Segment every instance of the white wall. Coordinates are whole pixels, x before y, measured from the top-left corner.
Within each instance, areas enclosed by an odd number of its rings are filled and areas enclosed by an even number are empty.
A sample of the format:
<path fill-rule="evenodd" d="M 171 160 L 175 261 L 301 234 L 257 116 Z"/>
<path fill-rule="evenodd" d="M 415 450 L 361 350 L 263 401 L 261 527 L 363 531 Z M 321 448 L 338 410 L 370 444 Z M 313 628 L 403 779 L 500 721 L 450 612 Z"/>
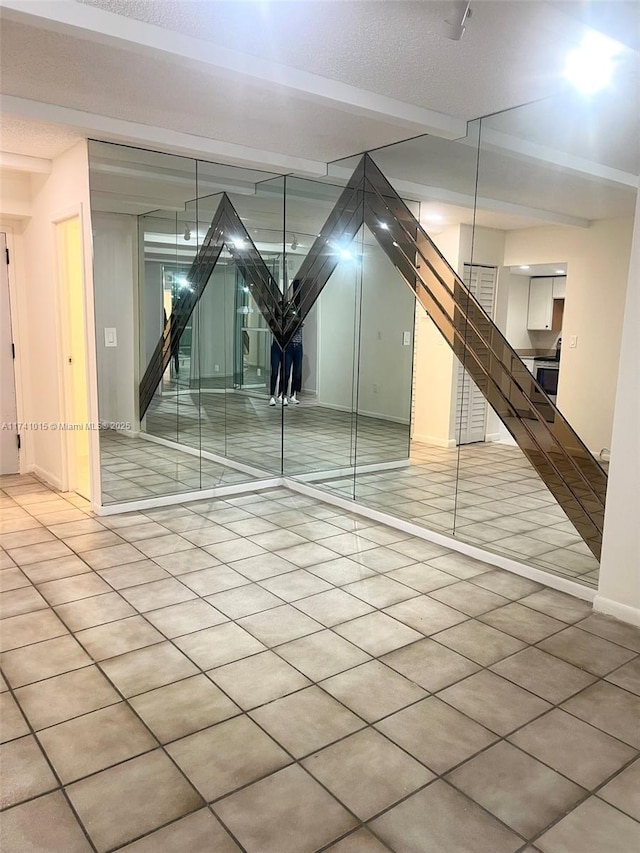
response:
<path fill-rule="evenodd" d="M 61 378 L 64 367 L 57 332 L 58 303 L 57 294 L 57 264 L 54 222 L 81 213 L 85 250 L 85 280 L 89 317 L 92 311 L 90 253 L 88 164 L 86 144 L 83 140 L 53 160 L 51 173 L 43 179 L 38 179 L 30 210 L 31 215 L 21 235 L 24 254 L 24 274 L 18 282 L 24 290 L 19 296 L 22 308 L 20 333 L 24 359 L 21 366 L 23 384 L 24 420 L 36 423 L 58 423 L 64 421 L 64 402 Z M 66 483 L 64 431 L 39 429 L 23 432 L 27 470 L 32 470 L 55 487 L 62 488 Z M 90 381 L 95 367 L 93 333 L 89 330 L 87 343 Z M 90 413 L 92 420 L 96 417 L 95 382 L 90 383 Z M 90 435 L 95 456 L 97 433 Z M 91 472 L 95 482 L 95 464 Z"/>
<path fill-rule="evenodd" d="M 627 284 L 632 226 L 632 218 L 594 221 L 589 229 L 550 227 L 523 229 L 506 232 L 504 264 L 509 265 L 567 262 L 567 290 L 563 323 L 563 342 L 558 391 L 558 406 L 588 447 L 597 454 L 603 447 L 610 447 L 616 382 L 625 295 Z M 577 348 L 569 348 L 570 336 L 577 336 Z"/>
<path fill-rule="evenodd" d="M 95 303 L 99 414 L 101 421 L 131 423 L 133 431 L 138 428 L 136 421 L 138 376 L 137 369 L 137 218 L 131 215 L 102 213 L 94 213 L 92 219 L 94 266 L 94 295 Z M 116 328 L 117 347 L 105 347 L 104 328 Z"/>
<path fill-rule="evenodd" d="M 640 194 L 637 203 L 623 325 L 611 451 L 599 588 L 594 604 L 594 608 L 640 626 L 640 529 L 638 523 L 638 508 L 640 504 L 640 251 Z"/>

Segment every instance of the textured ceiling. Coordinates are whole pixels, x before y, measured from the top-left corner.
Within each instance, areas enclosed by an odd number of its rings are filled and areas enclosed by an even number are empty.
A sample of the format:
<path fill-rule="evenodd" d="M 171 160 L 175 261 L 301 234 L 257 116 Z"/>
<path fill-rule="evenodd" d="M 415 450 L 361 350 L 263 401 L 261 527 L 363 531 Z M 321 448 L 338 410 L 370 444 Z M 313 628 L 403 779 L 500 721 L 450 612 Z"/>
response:
<path fill-rule="evenodd" d="M 82 135 L 70 128 L 64 126 L 42 122 L 32 121 L 4 113 L 0 122 L 0 150 L 4 152 L 19 154 L 49 159 L 57 156 L 81 139 Z"/>
<path fill-rule="evenodd" d="M 80 0 L 86 4 L 313 73 L 454 116 L 470 119 L 547 95 L 556 90 L 566 51 L 578 42 L 582 31 L 579 23 L 567 28 L 567 17 L 545 2 L 485 0 L 473 4 L 473 13 L 462 42 L 446 39 L 444 21 L 451 11 L 451 3 L 357 0 L 320 2 L 293 0 L 274 2 L 213 2 L 198 0 Z"/>

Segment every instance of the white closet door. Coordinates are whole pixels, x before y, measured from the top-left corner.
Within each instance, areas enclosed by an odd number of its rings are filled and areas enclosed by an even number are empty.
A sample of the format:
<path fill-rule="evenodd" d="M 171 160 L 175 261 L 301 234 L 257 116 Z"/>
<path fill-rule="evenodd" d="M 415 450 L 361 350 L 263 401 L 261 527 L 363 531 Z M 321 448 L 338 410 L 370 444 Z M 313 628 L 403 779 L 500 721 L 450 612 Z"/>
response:
<path fill-rule="evenodd" d="M 487 404 L 484 397 L 466 370 L 459 363 L 456 408 L 456 440 L 458 444 L 465 444 L 484 441 L 486 434 Z M 463 281 L 491 318 L 493 318 L 497 269 L 493 267 L 475 266 L 464 264 Z"/>

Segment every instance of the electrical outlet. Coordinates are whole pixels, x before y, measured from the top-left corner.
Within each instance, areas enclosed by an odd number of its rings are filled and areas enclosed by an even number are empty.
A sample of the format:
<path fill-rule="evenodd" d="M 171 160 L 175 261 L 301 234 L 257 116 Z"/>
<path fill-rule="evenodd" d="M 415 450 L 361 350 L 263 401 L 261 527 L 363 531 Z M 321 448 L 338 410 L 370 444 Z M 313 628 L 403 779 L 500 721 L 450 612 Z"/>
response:
<path fill-rule="evenodd" d="M 410 346 L 411 344 L 411 332 L 409 331 L 404 331 L 402 334 L 402 345 L 405 346 Z"/>
<path fill-rule="evenodd" d="M 262 373 L 261 368 L 257 368 L 257 377 L 261 377 Z"/>
<path fill-rule="evenodd" d="M 214 366 L 214 372 L 218 373 L 220 370 L 220 368 L 218 364 L 217 364 L 215 365 Z"/>
<path fill-rule="evenodd" d="M 577 341 L 578 339 L 576 335 L 571 335 L 573 336 L 569 336 L 568 343 L 569 348 L 577 348 Z"/>

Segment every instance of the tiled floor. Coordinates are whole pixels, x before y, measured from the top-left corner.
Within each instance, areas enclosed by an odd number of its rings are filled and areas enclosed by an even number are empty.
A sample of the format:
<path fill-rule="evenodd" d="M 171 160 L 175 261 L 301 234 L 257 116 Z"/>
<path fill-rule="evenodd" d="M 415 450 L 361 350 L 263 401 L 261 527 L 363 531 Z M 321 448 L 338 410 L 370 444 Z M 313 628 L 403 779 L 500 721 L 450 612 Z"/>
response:
<path fill-rule="evenodd" d="M 450 534 L 522 562 L 575 579 L 587 585 L 597 586 L 599 564 L 519 448 L 495 443 L 466 445 L 460 448 L 443 449 L 412 442 L 410 467 L 331 478 L 317 484 L 331 491 L 428 528 Z M 270 409 L 263 396 L 231 393 L 225 394 L 189 394 L 155 400 L 146 422 L 152 434 L 263 469 L 266 477 L 282 472 L 290 476 L 350 467 L 406 459 L 408 444 L 407 426 L 361 416 L 355 421 L 350 414 L 304 403 L 284 409 L 284 470 L 282 466 L 282 408 Z M 105 503 L 249 481 L 256 478 L 203 458 L 201 471 L 198 457 L 111 432 L 101 434 Z"/>
<path fill-rule="evenodd" d="M 389 853 L 630 853 L 640 848 L 640 631 L 592 612 L 586 603 L 284 489 L 137 513 L 93 518 L 81 498 L 53 493 L 30 478 L 2 478 L 1 557 L 2 775 L 0 848 L 12 853 L 101 851 L 224 853 Z"/>

